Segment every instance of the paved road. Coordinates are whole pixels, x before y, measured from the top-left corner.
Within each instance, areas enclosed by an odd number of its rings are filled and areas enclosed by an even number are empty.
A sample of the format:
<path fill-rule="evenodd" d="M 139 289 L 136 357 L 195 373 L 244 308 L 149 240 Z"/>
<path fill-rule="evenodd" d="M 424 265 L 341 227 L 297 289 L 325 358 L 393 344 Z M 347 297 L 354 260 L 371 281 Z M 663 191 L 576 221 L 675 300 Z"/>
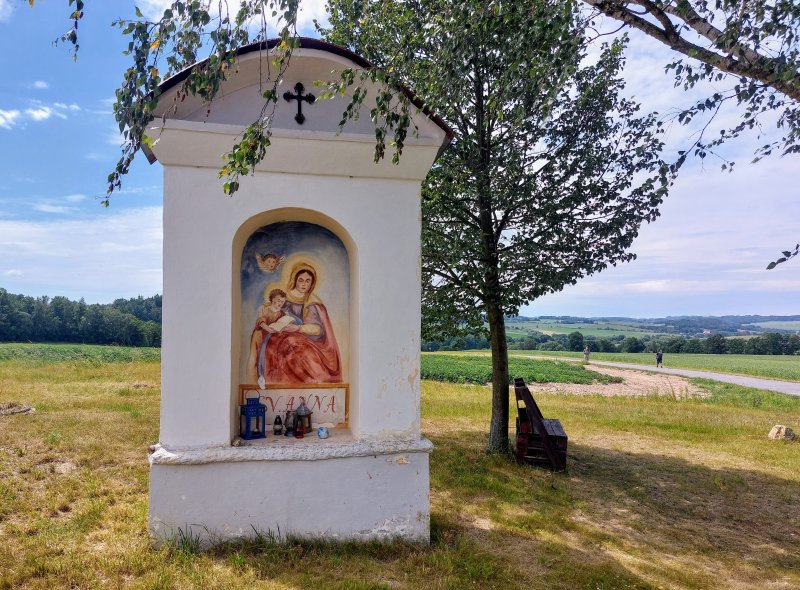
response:
<path fill-rule="evenodd" d="M 645 365 L 603 361 L 590 361 L 590 365 L 595 365 L 671 374 L 693 378 L 701 378 L 730 383 L 743 386 L 800 396 L 800 383 L 747 376 L 727 374 L 670 367 L 660 368 Z"/>
<path fill-rule="evenodd" d="M 796 396 L 800 396 L 800 383 L 747 376 L 720 373 L 679 368 L 658 368 L 654 366 L 638 364 L 606 361 L 589 361 L 591 365 L 605 366 L 659 373 L 664 373 L 694 378 L 702 378 L 765 390 L 778 392 Z M 561 357 L 525 355 L 531 358 L 579 362 L 583 359 L 573 357 Z"/>

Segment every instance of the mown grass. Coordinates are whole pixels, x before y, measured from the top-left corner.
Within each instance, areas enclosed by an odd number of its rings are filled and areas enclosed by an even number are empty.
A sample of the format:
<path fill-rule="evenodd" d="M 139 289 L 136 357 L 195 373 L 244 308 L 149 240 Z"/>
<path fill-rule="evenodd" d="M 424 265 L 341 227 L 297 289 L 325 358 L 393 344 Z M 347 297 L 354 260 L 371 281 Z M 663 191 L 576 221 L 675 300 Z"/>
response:
<path fill-rule="evenodd" d="M 754 355 L 729 355 L 665 353 L 663 359 L 664 367 L 681 368 L 745 375 L 791 381 L 800 381 L 800 356 Z M 593 353 L 590 360 L 609 361 L 649 365 L 655 369 L 654 353 Z M 565 351 L 540 351 L 511 351 L 512 356 L 519 357 L 533 356 L 538 357 L 567 357 L 579 359 L 583 357 L 582 353 Z"/>
<path fill-rule="evenodd" d="M 491 357 L 487 355 L 457 355 L 433 353 L 424 353 L 421 359 L 421 378 L 426 379 L 459 383 L 469 383 L 484 384 L 492 381 Z M 527 382 L 537 382 L 580 383 L 589 384 L 593 382 L 606 383 L 622 382 L 620 378 L 606 375 L 585 369 L 583 366 L 568 362 L 529 359 L 525 358 L 509 358 L 509 378 L 522 377 Z"/>
<path fill-rule="evenodd" d="M 769 441 L 765 435 L 775 422 L 800 430 L 800 399 L 720 386 L 708 400 L 684 400 L 662 397 L 631 398 L 537 394 L 544 416 L 559 418 L 570 436 L 568 472 L 560 474 L 513 464 L 506 457 L 485 455 L 491 393 L 489 387 L 422 381 L 423 432 L 436 443 L 431 459 L 432 543 L 428 548 L 406 543 L 335 543 L 286 540 L 283 544 L 266 535 L 200 552 L 194 539 L 184 538 L 156 549 L 146 534 L 148 473 L 146 449 L 158 437 L 159 363 L 154 361 L 87 365 L 80 362 L 0 362 L 0 402 L 14 401 L 37 406 L 36 414 L 0 416 L 0 588 L 224 588 L 369 590 L 495 588 L 511 589 L 800 588 L 800 444 Z"/>

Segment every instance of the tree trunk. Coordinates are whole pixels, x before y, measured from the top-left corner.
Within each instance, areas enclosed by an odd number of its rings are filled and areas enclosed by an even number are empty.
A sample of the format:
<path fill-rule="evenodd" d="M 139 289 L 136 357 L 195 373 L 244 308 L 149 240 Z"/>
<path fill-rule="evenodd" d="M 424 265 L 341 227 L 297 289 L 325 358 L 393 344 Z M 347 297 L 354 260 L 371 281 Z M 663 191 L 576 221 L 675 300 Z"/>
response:
<path fill-rule="evenodd" d="M 502 301 L 502 289 L 500 279 L 498 246 L 494 223 L 493 206 L 490 177 L 491 163 L 491 130 L 486 114 L 485 91 L 481 62 L 482 56 L 476 54 L 474 59 L 475 71 L 474 81 L 476 134 L 478 159 L 474 160 L 474 173 L 476 186 L 479 224 L 482 236 L 482 255 L 481 262 L 484 277 L 483 292 L 489 326 L 492 358 L 492 407 L 487 452 L 494 454 L 507 453 L 508 447 L 509 390 L 508 357 Z"/>
<path fill-rule="evenodd" d="M 487 307 L 492 358 L 492 408 L 487 452 L 494 454 L 507 453 L 509 446 L 508 426 L 509 416 L 509 393 L 508 352 L 506 339 L 505 322 L 503 312 L 499 305 L 490 302 Z"/>

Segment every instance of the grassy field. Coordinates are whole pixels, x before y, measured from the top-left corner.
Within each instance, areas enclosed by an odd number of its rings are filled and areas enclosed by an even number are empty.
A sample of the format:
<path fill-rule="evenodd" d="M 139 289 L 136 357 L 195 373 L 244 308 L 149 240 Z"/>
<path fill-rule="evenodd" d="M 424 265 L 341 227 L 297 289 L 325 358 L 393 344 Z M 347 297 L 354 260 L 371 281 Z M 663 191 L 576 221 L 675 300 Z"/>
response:
<path fill-rule="evenodd" d="M 664 367 L 683 368 L 725 373 L 747 375 L 791 381 L 800 381 L 800 356 L 742 355 L 679 354 L 665 353 L 663 359 Z M 592 360 L 631 363 L 655 366 L 654 353 L 594 353 L 590 355 Z M 578 352 L 556 351 L 540 351 L 510 351 L 511 355 L 518 357 L 532 356 L 541 357 L 566 357 L 582 359 L 584 354 Z"/>
<path fill-rule="evenodd" d="M 800 444 L 769 441 L 765 434 L 779 422 L 800 430 L 800 399 L 717 384 L 705 384 L 714 394 L 706 400 L 537 395 L 544 416 L 560 418 L 570 438 L 568 472 L 560 474 L 516 465 L 504 458 L 484 454 L 489 417 L 489 388 L 482 386 L 422 382 L 423 432 L 436 444 L 431 459 L 432 545 L 427 548 L 404 543 L 347 544 L 296 542 L 277 545 L 264 537 L 201 552 L 189 541 L 153 548 L 146 534 L 148 470 L 147 446 L 158 439 L 159 362 L 155 360 L 97 361 L 98 357 L 44 361 L 30 353 L 25 358 L 0 360 L 0 403 L 15 402 L 36 406 L 35 414 L 0 416 L 0 588 L 195 588 L 379 590 L 410 589 L 585 589 L 728 588 L 735 589 L 800 588 Z"/>

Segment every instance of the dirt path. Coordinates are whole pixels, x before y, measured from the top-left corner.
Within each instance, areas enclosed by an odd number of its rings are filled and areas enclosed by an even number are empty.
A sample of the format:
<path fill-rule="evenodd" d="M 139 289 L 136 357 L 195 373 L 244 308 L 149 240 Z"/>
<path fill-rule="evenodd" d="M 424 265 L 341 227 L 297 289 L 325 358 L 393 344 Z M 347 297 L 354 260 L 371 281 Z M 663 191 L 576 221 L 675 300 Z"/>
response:
<path fill-rule="evenodd" d="M 587 384 L 553 383 L 529 383 L 528 385 L 532 392 L 560 393 L 580 395 L 629 396 L 633 397 L 650 396 L 667 396 L 679 399 L 683 399 L 708 396 L 707 392 L 694 385 L 686 378 L 679 376 L 664 374 L 656 374 L 609 367 L 592 366 L 592 370 L 600 373 L 623 378 L 623 383 L 615 383 L 603 384 L 599 383 Z"/>
<path fill-rule="evenodd" d="M 800 383 L 739 375 L 727 374 L 678 368 L 658 368 L 632 364 L 603 361 L 590 361 L 593 370 L 597 370 L 600 366 L 621 368 L 642 371 L 656 372 L 660 374 L 678 375 L 691 378 L 701 378 L 730 383 L 742 386 L 788 394 L 800 397 Z"/>

